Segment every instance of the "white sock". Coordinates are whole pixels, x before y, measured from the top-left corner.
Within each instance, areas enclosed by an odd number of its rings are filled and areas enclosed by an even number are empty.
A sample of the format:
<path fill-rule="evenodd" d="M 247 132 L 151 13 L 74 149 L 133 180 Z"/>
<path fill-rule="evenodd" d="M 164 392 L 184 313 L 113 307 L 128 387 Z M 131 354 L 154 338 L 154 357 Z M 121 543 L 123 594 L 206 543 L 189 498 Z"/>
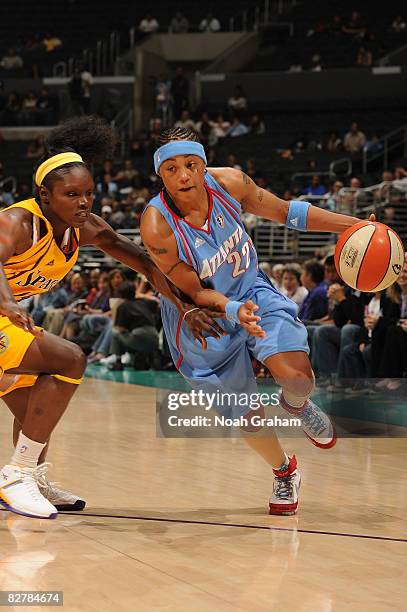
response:
<path fill-rule="evenodd" d="M 283 396 L 288 405 L 294 408 L 301 408 L 309 398 L 309 395 L 308 395 L 304 397 L 299 397 L 285 390 L 283 390 Z"/>
<path fill-rule="evenodd" d="M 282 471 L 283 471 L 287 468 L 289 463 L 289 459 L 285 452 L 284 454 L 284 458 L 285 457 L 284 461 L 280 466 L 276 467 L 271 466 L 273 470 Z"/>
<path fill-rule="evenodd" d="M 37 465 L 39 457 L 46 443 L 40 443 L 32 440 L 27 437 L 20 431 L 19 436 L 14 453 L 9 464 L 15 465 L 20 467 L 35 468 Z"/>

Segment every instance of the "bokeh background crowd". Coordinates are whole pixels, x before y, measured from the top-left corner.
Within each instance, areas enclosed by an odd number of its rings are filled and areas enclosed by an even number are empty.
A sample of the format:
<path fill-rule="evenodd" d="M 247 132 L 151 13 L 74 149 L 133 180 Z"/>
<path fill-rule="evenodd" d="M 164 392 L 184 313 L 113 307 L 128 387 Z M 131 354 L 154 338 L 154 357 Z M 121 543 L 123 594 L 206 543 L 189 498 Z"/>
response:
<path fill-rule="evenodd" d="M 114 13 L 111 4 L 103 1 L 97 14 L 76 0 L 66 2 L 64 23 L 57 17 L 55 4 L 46 1 L 37 21 L 8 33 L 8 1 L 2 6 L 5 35 L 0 43 L 0 207 L 32 196 L 32 169 L 44 153 L 44 139 L 48 130 L 66 117 L 91 113 L 101 115 L 117 129 L 120 140 L 115 156 L 94 168 L 96 191 L 94 210 L 114 228 L 140 243 L 139 224 L 145 205 L 161 188 L 151 162 L 160 130 L 173 124 L 195 129 L 205 147 L 209 166 L 228 166 L 243 170 L 260 186 L 286 199 L 302 198 L 324 208 L 365 218 L 372 212 L 407 238 L 407 143 L 406 96 L 392 94 L 394 74 L 405 80 L 407 30 L 404 3 L 394 1 L 385 14 L 361 8 L 352 2 L 334 2 L 328 9 L 325 2 L 262 2 L 248 9 L 245 2 L 208 3 L 202 14 L 183 1 L 170 9 L 167 3 L 157 2 L 152 15 L 124 0 Z M 376 294 L 364 294 L 346 287 L 336 273 L 333 258 L 336 236 L 303 236 L 246 213 L 242 218 L 257 247 L 261 267 L 283 293 L 298 303 L 300 317 L 308 328 L 312 360 L 320 386 L 355 394 L 363 390 L 397 392 L 407 372 L 407 264 L 393 287 Z M 161 327 L 160 298 L 145 279 L 86 248 L 72 274 L 49 294 L 33 298 L 26 304 L 37 325 L 81 345 L 90 362 L 115 370 L 126 368 L 163 370 L 174 368 Z M 222 45 L 217 55 L 188 51 L 211 46 Z M 383 74 L 376 93 L 369 96 L 370 79 Z M 13 2 L 13 16 L 24 12 L 24 2 Z M 91 13 L 94 26 L 91 33 L 77 23 L 86 24 Z M 253 362 L 259 378 L 267 375 L 260 363 Z M 170 57 L 165 47 L 184 50 Z M 245 45 L 251 45 L 249 54 L 238 52 Z M 144 61 L 145 73 L 136 72 Z M 269 92 L 273 81 L 280 86 Z M 330 82 L 337 88 L 331 96 Z"/>

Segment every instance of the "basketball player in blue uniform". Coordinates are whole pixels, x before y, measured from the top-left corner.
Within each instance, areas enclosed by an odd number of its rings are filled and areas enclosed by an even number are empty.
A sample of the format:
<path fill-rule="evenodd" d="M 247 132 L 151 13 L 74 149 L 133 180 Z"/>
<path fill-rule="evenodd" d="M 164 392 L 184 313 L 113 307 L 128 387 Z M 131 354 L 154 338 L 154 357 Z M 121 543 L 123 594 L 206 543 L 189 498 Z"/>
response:
<path fill-rule="evenodd" d="M 174 362 L 181 374 L 195 386 L 207 391 L 216 390 L 240 393 L 254 391 L 256 387 L 251 361 L 251 354 L 266 366 L 275 380 L 281 387 L 280 406 L 300 419 L 303 431 L 316 446 L 327 449 L 335 445 L 336 436 L 328 416 L 310 400 L 314 386 L 314 375 L 310 364 L 306 329 L 297 316 L 297 305 L 278 291 L 258 267 L 256 250 L 240 219 L 240 213 L 244 211 L 284 224 L 293 229 L 340 233 L 357 222 L 357 218 L 323 210 L 303 201 L 285 201 L 260 188 L 243 172 L 230 168 L 206 168 L 205 152 L 195 133 L 184 128 L 172 128 L 163 132 L 154 156 L 155 170 L 163 181 L 164 189 L 150 201 L 141 221 L 141 234 L 145 246 L 161 271 L 198 306 L 213 308 L 226 312 L 226 320 L 220 322 L 227 334 L 219 339 L 207 338 L 206 351 L 193 337 L 173 304 L 167 298 L 162 298 L 162 320 Z M 242 436 L 274 469 L 274 484 L 268 508 L 271 514 L 290 515 L 297 512 L 300 477 L 295 456 L 288 458 L 276 437 L 264 437 L 251 422 L 252 412 L 248 406 L 235 406 L 232 416 L 246 416 L 250 422 Z"/>

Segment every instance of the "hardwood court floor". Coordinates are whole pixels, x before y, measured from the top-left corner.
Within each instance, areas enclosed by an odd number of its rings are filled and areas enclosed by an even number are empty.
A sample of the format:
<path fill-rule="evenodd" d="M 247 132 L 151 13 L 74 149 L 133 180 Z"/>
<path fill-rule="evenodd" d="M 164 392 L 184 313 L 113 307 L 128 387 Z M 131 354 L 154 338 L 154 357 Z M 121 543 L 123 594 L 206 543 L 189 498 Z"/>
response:
<path fill-rule="evenodd" d="M 38 521 L 0 512 L 0 590 L 63 590 L 65 611 L 240 611 L 275 611 L 286 610 L 306 612 L 361 611 L 391 611 L 405 609 L 407 590 L 406 569 L 407 439 L 344 439 L 331 452 L 317 449 L 304 439 L 287 440 L 287 451 L 297 453 L 303 480 L 300 511 L 297 517 L 269 517 L 266 512 L 271 485 L 270 469 L 238 439 L 156 439 L 154 389 L 111 382 L 87 379 L 79 390 L 54 437 L 49 459 L 55 464 L 49 475 L 88 500 L 84 513 L 60 514 L 56 521 Z M 0 460 L 4 465 L 10 454 L 11 417 L 4 405 L 0 425 Z"/>

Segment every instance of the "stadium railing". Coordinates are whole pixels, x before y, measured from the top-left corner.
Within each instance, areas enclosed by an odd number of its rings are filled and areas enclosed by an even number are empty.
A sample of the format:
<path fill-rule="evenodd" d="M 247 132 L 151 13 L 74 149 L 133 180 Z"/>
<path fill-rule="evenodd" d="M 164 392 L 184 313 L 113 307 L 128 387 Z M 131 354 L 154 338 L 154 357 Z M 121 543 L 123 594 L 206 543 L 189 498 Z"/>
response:
<path fill-rule="evenodd" d="M 393 228 L 399 235 L 405 245 L 407 238 L 407 180 L 405 186 L 402 180 L 401 181 L 384 182 L 364 188 L 355 189 L 346 187 L 342 188 L 335 197 L 336 203 L 335 211 L 340 213 L 347 214 L 366 220 L 371 213 L 375 213 L 377 219 Z M 319 255 L 331 253 L 337 240 L 336 234 L 332 234 L 312 232 L 299 232 L 265 219 L 259 219 L 254 229 L 254 241 L 258 254 L 259 260 L 276 262 L 301 261 Z M 333 196 L 326 194 L 322 196 L 302 196 L 298 199 L 306 200 L 317 206 L 321 204 L 324 208 L 328 199 Z"/>

